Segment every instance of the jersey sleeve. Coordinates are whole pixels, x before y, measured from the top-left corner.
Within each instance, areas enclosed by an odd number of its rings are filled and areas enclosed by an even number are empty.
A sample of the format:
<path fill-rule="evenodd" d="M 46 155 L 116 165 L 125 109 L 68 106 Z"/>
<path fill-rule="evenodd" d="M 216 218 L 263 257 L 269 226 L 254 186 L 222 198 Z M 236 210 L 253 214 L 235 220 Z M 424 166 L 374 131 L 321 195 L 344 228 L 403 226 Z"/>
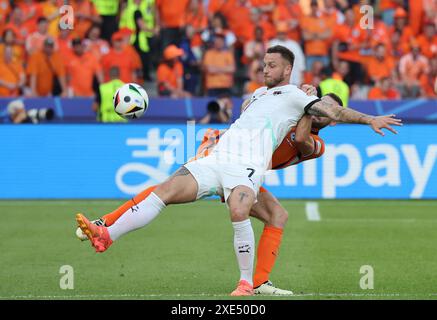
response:
<path fill-rule="evenodd" d="M 298 108 L 304 110 L 305 114 L 311 107 L 311 106 L 320 101 L 320 100 L 317 96 L 313 95 L 314 96 L 309 96 L 302 90 L 298 88 L 296 88 L 292 94 L 292 100 L 296 105 Z"/>

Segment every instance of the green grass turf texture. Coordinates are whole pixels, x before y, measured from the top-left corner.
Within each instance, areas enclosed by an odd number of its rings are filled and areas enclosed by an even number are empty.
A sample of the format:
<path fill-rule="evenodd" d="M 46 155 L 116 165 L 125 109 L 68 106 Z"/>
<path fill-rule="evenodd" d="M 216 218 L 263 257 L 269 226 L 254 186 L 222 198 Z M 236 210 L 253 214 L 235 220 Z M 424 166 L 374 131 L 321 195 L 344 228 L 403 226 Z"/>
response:
<path fill-rule="evenodd" d="M 92 219 L 116 208 L 122 201 L 75 200 L 71 201 L 0 201 L 1 222 L 0 227 L 0 299 L 173 299 L 184 300 L 207 299 L 231 299 L 228 295 L 235 287 L 239 274 L 233 247 L 233 231 L 226 207 L 217 201 L 200 201 L 195 204 L 170 206 L 150 225 L 122 237 L 104 254 L 96 254 L 88 241 L 80 242 L 74 235 L 76 224 L 74 218 L 76 212 L 83 212 Z M 279 255 L 271 279 L 277 286 L 294 291 L 295 296 L 282 298 L 256 296 L 245 299 L 435 299 L 437 295 L 436 277 L 437 269 L 437 201 L 349 201 L 327 200 L 318 201 L 321 221 L 307 221 L 304 201 L 283 200 L 283 204 L 290 214 Z M 59 285 L 62 275 L 59 271 L 62 265 L 71 265 L 74 269 L 74 290 L 62 290 Z M 374 270 L 374 290 L 362 290 L 359 285 L 362 265 L 371 265 Z M 259 221 L 252 219 L 256 240 L 261 235 L 263 225 Z"/>

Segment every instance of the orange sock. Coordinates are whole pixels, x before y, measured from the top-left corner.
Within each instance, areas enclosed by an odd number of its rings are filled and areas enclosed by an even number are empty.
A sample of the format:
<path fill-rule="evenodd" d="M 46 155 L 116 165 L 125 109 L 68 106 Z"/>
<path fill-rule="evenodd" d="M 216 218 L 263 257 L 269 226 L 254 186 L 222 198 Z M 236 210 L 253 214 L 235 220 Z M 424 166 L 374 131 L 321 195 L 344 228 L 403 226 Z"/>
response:
<path fill-rule="evenodd" d="M 156 188 L 156 185 L 148 188 L 143 191 L 130 200 L 126 202 L 121 206 L 112 212 L 101 217 L 105 220 L 105 224 L 106 226 L 110 226 L 122 216 L 128 209 L 142 201 L 149 196 L 149 194 L 153 192 Z"/>
<path fill-rule="evenodd" d="M 282 238 L 283 231 L 284 230 L 273 226 L 265 226 L 262 234 L 259 241 L 257 253 L 257 259 L 255 272 L 254 279 L 254 287 L 257 287 L 269 280 L 269 277 L 275 263 L 278 253 Z"/>

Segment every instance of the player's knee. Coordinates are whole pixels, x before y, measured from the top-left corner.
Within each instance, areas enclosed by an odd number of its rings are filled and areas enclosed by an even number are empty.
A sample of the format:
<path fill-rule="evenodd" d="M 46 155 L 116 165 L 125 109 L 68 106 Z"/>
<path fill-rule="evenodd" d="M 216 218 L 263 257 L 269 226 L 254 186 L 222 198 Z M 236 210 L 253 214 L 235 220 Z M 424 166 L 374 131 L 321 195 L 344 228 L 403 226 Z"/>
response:
<path fill-rule="evenodd" d="M 165 204 L 167 204 L 171 202 L 175 192 L 174 193 L 174 188 L 171 187 L 171 182 L 168 180 L 158 185 L 154 192 Z"/>
<path fill-rule="evenodd" d="M 249 217 L 249 211 L 245 208 L 239 207 L 235 207 L 230 209 L 231 221 L 236 222 L 242 221 L 248 219 Z"/>
<path fill-rule="evenodd" d="M 288 217 L 289 217 L 288 211 L 283 208 L 281 208 L 278 218 L 278 223 L 284 227 L 288 221 Z"/>
<path fill-rule="evenodd" d="M 284 208 L 280 207 L 276 209 L 269 222 L 269 224 L 279 228 L 284 228 L 288 220 L 288 212 Z"/>

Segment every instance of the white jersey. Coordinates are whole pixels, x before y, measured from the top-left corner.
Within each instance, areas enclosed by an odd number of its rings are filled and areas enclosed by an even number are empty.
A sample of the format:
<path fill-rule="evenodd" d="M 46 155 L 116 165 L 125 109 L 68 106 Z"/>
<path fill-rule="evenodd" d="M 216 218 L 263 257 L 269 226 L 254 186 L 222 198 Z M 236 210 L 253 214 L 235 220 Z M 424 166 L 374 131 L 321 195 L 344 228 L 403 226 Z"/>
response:
<path fill-rule="evenodd" d="M 291 128 L 296 125 L 309 107 L 320 99 L 315 96 L 308 96 L 300 89 L 292 84 L 268 89 L 264 87 L 257 89 L 253 94 L 244 112 L 230 127 L 220 139 L 212 154 L 214 154 L 223 163 L 232 163 L 245 165 L 263 172 L 267 170 L 274 151 L 282 141 Z"/>

